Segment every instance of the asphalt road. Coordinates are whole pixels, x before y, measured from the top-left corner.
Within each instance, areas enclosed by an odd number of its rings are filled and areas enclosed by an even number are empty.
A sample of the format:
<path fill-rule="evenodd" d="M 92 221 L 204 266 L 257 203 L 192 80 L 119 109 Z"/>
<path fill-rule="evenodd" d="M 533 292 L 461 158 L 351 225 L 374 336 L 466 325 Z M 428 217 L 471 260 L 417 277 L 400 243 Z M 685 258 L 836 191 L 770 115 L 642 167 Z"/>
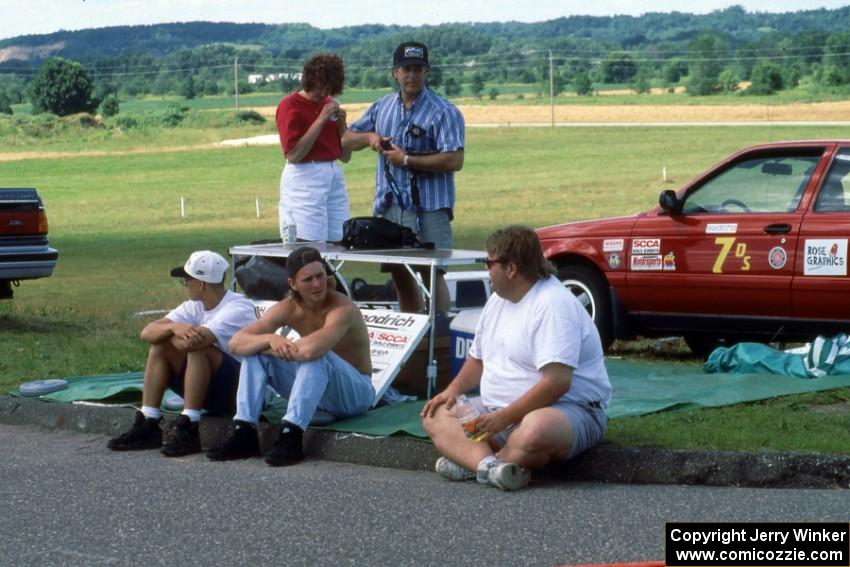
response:
<path fill-rule="evenodd" d="M 540 482 L 519 493 L 507 493 L 469 483 L 449 483 L 432 474 L 310 460 L 288 469 L 271 469 L 261 459 L 232 463 L 211 463 L 201 455 L 169 460 L 155 452 L 113 453 L 105 448 L 106 437 L 0 424 L 0 543 L 0 565 L 205 565 L 261 563 L 276 565 L 537 565 L 663 560 L 663 521 L 849 521 L 850 495 L 848 490 L 755 489 Z"/>

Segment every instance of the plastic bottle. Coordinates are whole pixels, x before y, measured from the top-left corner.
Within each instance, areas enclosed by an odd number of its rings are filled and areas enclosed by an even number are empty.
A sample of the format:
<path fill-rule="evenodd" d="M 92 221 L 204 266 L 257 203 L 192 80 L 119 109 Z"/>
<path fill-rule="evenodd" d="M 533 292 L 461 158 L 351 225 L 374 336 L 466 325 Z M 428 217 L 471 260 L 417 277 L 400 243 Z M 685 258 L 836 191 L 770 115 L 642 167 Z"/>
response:
<path fill-rule="evenodd" d="M 459 421 L 467 437 L 472 441 L 479 442 L 487 438 L 488 434 L 485 432 L 478 432 L 476 428 L 475 421 L 481 415 L 477 408 L 473 406 L 465 394 L 460 394 L 456 399 L 455 411 Z"/>
<path fill-rule="evenodd" d="M 284 217 L 281 229 L 281 238 L 283 244 L 295 244 L 297 237 L 297 228 L 294 217 L 291 211 L 287 210 Z"/>
<path fill-rule="evenodd" d="M 331 122 L 335 122 L 337 121 L 339 117 L 337 112 L 336 111 L 329 116 L 329 121 Z M 339 104 L 338 100 L 334 98 L 335 99 L 331 99 L 336 103 Z"/>

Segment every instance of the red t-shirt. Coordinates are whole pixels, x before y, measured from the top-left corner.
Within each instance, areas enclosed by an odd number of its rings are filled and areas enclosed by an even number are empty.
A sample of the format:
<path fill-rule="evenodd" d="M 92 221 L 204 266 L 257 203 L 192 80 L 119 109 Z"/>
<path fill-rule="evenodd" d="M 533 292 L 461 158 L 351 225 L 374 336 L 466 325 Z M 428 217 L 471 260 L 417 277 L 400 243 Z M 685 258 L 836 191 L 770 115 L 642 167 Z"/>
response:
<path fill-rule="evenodd" d="M 276 115 L 276 123 L 284 155 L 288 154 L 317 118 L 325 104 L 332 102 L 330 97 L 316 103 L 295 92 L 282 99 L 277 108 Z M 329 161 L 338 159 L 341 154 L 340 138 L 336 123 L 329 120 L 324 124 L 316 141 L 302 161 Z"/>

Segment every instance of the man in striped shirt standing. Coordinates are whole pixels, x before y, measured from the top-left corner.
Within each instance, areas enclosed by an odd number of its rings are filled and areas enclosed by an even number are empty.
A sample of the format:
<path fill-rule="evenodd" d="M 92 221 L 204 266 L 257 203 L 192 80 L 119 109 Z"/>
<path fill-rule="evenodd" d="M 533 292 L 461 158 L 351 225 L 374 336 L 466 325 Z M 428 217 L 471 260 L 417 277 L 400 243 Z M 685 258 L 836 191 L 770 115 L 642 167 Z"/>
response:
<path fill-rule="evenodd" d="M 451 224 L 455 202 L 455 186 L 454 173 L 463 167 L 465 127 L 462 114 L 455 106 L 426 87 L 425 82 L 429 70 L 428 51 L 424 43 L 404 42 L 394 52 L 392 73 L 399 86 L 399 92 L 384 96 L 372 105 L 363 116 L 349 127 L 342 140 L 344 148 L 356 151 L 369 147 L 378 153 L 376 176 L 376 193 L 373 203 L 373 214 L 412 228 L 421 242 L 433 242 L 437 248 L 452 248 L 453 242 Z M 422 296 L 415 281 L 403 266 L 386 266 L 392 274 L 402 311 L 417 312 L 425 309 Z M 442 272 L 438 273 L 436 311 L 446 311 L 451 303 Z M 422 274 L 428 286 L 428 271 Z"/>

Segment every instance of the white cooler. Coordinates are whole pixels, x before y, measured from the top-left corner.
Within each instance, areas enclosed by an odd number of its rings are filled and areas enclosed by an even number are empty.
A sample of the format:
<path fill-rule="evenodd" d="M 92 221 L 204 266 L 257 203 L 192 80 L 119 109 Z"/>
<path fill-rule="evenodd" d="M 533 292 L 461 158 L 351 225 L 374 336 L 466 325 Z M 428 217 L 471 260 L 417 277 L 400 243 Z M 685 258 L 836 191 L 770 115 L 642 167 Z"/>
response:
<path fill-rule="evenodd" d="M 462 311 L 456 315 L 450 324 L 450 341 L 451 375 L 453 379 L 458 373 L 465 361 L 474 336 L 474 331 L 481 313 L 482 309 L 471 309 Z"/>

